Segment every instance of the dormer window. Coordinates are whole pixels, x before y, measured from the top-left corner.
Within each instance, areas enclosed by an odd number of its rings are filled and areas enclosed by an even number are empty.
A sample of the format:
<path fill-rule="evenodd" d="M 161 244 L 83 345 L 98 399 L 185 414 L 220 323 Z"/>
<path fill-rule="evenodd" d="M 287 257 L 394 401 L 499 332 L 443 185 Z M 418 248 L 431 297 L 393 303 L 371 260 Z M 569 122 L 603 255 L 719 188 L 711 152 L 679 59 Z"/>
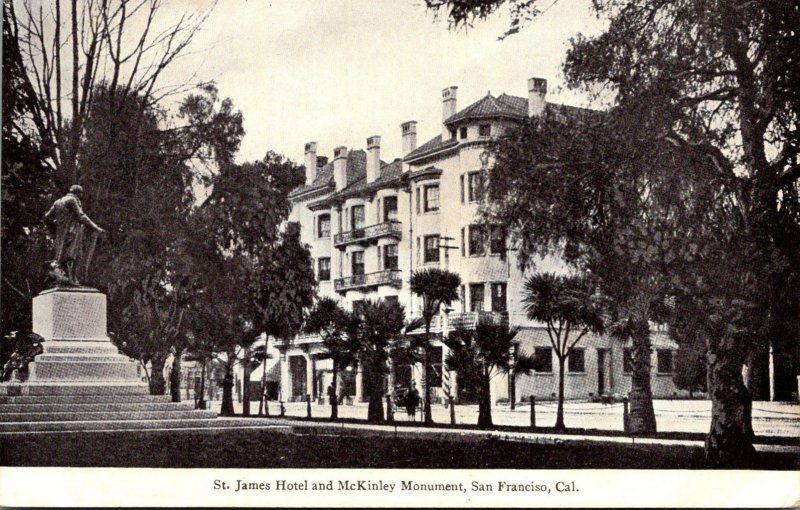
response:
<path fill-rule="evenodd" d="M 467 127 L 461 127 L 460 130 L 460 139 L 466 139 L 467 137 Z"/>
<path fill-rule="evenodd" d="M 491 125 L 489 124 L 480 124 L 479 127 L 479 136 L 482 137 L 489 137 L 491 134 Z"/>

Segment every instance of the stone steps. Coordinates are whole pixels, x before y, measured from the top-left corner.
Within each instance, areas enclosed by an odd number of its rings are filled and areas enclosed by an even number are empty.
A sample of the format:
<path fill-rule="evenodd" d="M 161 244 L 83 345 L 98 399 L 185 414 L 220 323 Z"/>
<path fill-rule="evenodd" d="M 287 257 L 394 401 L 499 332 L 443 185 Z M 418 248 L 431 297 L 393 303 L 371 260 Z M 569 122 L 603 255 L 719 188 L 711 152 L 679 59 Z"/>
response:
<path fill-rule="evenodd" d="M 79 413 L 92 412 L 132 412 L 155 411 L 193 411 L 195 406 L 191 403 L 153 402 L 121 403 L 112 402 L 90 403 L 24 403 L 7 403 L 0 406 L 0 414 L 15 413 L 64 413 L 75 412 Z"/>
<path fill-rule="evenodd" d="M 108 430 L 137 430 L 199 428 L 212 428 L 220 425 L 220 421 L 215 418 L 194 418 L 190 419 L 171 420 L 148 419 L 74 421 L 12 422 L 0 422 L 0 434 L 62 431 L 73 432 Z"/>
<path fill-rule="evenodd" d="M 172 401 L 169 395 L 129 394 L 115 395 L 117 394 L 107 394 L 105 395 L 34 395 L 12 396 L 0 396 L 0 410 L 4 409 L 3 405 L 8 404 L 92 404 L 101 404 L 105 403 L 114 404 L 123 404 L 128 403 L 132 404 L 145 403 L 167 403 Z"/>
<path fill-rule="evenodd" d="M 27 412 L 21 413 L 9 412 L 2 408 L 0 412 L 0 422 L 4 423 L 11 422 L 57 422 L 86 421 L 114 421 L 137 420 L 166 420 L 211 419 L 216 417 L 216 412 L 201 410 L 196 411 L 191 409 L 187 410 L 177 409 L 162 411 L 137 411 L 133 410 L 115 411 L 90 411 L 86 412 L 76 411 L 52 412 Z"/>
<path fill-rule="evenodd" d="M 17 384 L 11 383 L 0 384 L 0 396 L 20 396 L 24 395 L 39 396 L 73 396 L 84 395 L 107 396 L 138 395 L 147 395 L 147 384 L 138 381 L 133 382 L 129 379 L 124 380 L 107 380 L 99 384 L 95 382 L 55 382 L 51 381 L 31 382 Z"/>

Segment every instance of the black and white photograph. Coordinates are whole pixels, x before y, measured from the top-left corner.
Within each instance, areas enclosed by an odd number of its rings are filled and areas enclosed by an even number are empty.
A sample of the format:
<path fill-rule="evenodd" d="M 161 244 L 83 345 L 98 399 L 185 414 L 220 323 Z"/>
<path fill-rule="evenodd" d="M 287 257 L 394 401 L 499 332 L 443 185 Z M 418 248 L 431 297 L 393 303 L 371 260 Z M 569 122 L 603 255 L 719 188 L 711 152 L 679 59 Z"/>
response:
<path fill-rule="evenodd" d="M 277 506 L 644 507 L 648 506 L 797 507 L 800 495 L 800 3 L 784 0 L 3 0 L 0 364 L 0 506 Z"/>

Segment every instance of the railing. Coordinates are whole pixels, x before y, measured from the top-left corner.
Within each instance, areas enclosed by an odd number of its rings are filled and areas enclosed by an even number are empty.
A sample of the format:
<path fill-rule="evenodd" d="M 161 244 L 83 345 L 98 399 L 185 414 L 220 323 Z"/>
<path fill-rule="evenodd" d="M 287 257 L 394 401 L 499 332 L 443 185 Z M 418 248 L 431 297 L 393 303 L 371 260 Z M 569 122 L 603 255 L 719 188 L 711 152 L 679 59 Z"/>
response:
<path fill-rule="evenodd" d="M 507 312 L 481 311 L 473 311 L 475 312 L 449 313 L 449 325 L 450 329 L 474 329 L 475 325 L 480 321 L 487 321 L 499 324 L 508 324 L 509 317 Z"/>
<path fill-rule="evenodd" d="M 334 236 L 334 246 L 341 246 L 353 243 L 358 242 L 385 237 L 393 237 L 400 239 L 402 236 L 401 222 L 398 220 L 392 220 L 362 228 L 339 233 Z"/>
<path fill-rule="evenodd" d="M 382 271 L 340 278 L 334 281 L 334 289 L 340 292 L 352 289 L 364 288 L 385 285 L 392 285 L 397 287 L 401 287 L 401 274 L 400 270 L 385 270 Z"/>
<path fill-rule="evenodd" d="M 319 334 L 313 333 L 300 333 L 293 339 L 289 340 L 278 338 L 274 338 L 274 345 L 288 345 L 292 344 L 296 345 L 314 343 L 322 342 Z"/>

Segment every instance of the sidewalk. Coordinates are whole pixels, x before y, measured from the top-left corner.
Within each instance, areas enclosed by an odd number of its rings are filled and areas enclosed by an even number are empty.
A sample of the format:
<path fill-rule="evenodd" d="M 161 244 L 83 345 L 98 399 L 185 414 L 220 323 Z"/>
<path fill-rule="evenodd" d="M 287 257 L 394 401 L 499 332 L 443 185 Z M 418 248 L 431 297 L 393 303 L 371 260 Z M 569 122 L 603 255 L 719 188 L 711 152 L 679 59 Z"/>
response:
<path fill-rule="evenodd" d="M 707 432 L 711 421 L 711 402 L 703 400 L 655 400 L 654 404 L 658 430 L 662 432 L 683 432 L 703 434 Z M 756 436 L 800 437 L 800 405 L 774 402 L 753 402 L 753 427 Z M 565 407 L 565 420 L 567 427 L 617 431 L 622 431 L 623 403 L 607 404 L 584 402 L 566 402 Z M 493 424 L 500 426 L 511 426 L 526 427 L 530 425 L 530 405 L 524 404 L 511 411 L 508 406 L 496 406 L 492 408 Z M 536 424 L 540 427 L 553 427 L 555 423 L 556 402 L 536 403 Z M 354 405 L 339 405 L 339 418 L 366 420 L 367 403 L 359 403 Z M 476 405 L 456 405 L 456 423 L 474 425 L 477 421 L 478 410 Z M 307 414 L 306 403 L 285 403 L 286 417 L 306 418 Z M 450 410 L 442 405 L 434 405 L 432 409 L 434 421 L 441 424 L 450 424 Z M 312 418 L 322 418 L 330 416 L 330 406 L 312 403 Z M 411 421 L 403 408 L 394 412 L 394 420 L 401 422 Z M 269 414 L 274 417 L 280 413 L 280 404 L 274 401 L 269 403 Z M 258 413 L 258 402 L 251 402 L 251 415 Z M 221 402 L 213 401 L 210 408 L 219 411 Z M 234 402 L 235 411 L 241 414 L 241 403 Z M 421 421 L 423 416 L 418 412 L 415 421 Z"/>

